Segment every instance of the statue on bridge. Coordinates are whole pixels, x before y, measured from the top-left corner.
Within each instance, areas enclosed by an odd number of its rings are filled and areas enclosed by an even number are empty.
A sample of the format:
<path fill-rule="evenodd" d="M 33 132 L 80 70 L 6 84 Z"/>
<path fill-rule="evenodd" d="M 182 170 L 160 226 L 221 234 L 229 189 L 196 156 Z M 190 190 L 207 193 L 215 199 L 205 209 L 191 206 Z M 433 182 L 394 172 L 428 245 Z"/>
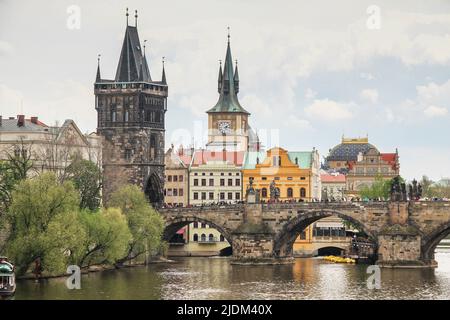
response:
<path fill-rule="evenodd" d="M 275 201 L 279 201 L 278 200 L 280 196 L 280 192 L 278 188 L 277 188 L 275 184 L 275 180 L 272 180 L 271 184 L 270 182 L 270 199 Z"/>
<path fill-rule="evenodd" d="M 412 182 L 412 184 L 409 184 L 409 199 L 412 200 L 419 200 L 422 196 L 422 191 L 423 193 L 422 187 L 420 183 L 419 184 L 415 178 Z"/>
<path fill-rule="evenodd" d="M 407 196 L 406 185 L 403 181 L 402 183 L 400 176 L 397 176 L 392 179 L 392 181 L 390 193 L 390 200 L 394 202 L 403 202 L 407 201 Z"/>

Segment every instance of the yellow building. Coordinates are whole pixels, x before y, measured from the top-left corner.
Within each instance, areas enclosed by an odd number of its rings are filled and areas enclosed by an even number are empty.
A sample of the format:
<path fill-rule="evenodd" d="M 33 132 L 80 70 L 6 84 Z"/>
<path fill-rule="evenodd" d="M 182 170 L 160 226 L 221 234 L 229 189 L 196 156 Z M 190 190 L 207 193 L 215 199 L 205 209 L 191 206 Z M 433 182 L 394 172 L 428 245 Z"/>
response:
<path fill-rule="evenodd" d="M 311 201 L 320 199 L 320 165 L 319 156 L 317 150 L 305 152 L 289 152 L 279 147 L 275 147 L 265 152 L 247 152 L 242 170 L 243 176 L 243 185 L 245 189 L 249 184 L 250 180 L 253 180 L 253 187 L 259 191 L 261 202 L 269 202 L 271 198 L 270 187 L 272 183 L 279 192 L 278 201 L 285 201 L 291 200 L 302 201 Z"/>
<path fill-rule="evenodd" d="M 265 152 L 247 152 L 242 170 L 243 176 L 243 185 L 245 189 L 249 186 L 250 180 L 253 180 L 253 187 L 259 191 L 261 202 L 267 202 L 271 201 L 271 183 L 278 191 L 278 201 L 311 201 L 320 200 L 321 195 L 320 176 L 320 160 L 318 152 L 314 149 L 306 152 L 289 152 L 279 147 L 275 147 Z M 296 240 L 294 244 L 294 253 L 299 247 L 303 248 L 312 244 L 313 238 L 312 231 L 312 227 L 307 227 Z"/>

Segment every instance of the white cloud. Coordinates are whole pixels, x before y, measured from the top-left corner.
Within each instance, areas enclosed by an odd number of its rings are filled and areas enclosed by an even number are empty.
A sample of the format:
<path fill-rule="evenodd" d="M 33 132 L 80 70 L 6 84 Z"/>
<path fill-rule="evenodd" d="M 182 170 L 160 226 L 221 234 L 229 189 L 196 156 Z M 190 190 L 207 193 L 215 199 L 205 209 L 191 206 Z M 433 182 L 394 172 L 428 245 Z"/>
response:
<path fill-rule="evenodd" d="M 297 129 L 310 129 L 312 128 L 310 123 L 308 120 L 302 119 L 298 117 L 295 115 L 292 114 L 288 116 L 286 123 L 288 126 L 293 127 Z"/>
<path fill-rule="evenodd" d="M 320 120 L 321 119 L 329 121 L 341 120 L 353 118 L 354 115 L 351 110 L 350 110 L 353 104 L 349 104 L 341 103 L 331 100 L 327 99 L 319 100 L 315 99 L 310 105 L 305 108 L 305 112 L 307 116 Z"/>
<path fill-rule="evenodd" d="M 14 51 L 14 50 L 13 46 L 9 43 L 5 41 L 0 40 L 0 56 L 7 56 L 11 55 Z"/>
<path fill-rule="evenodd" d="M 23 94 L 19 91 L 2 84 L 0 84 L 0 115 L 7 116 L 16 116 L 16 113 L 21 113 L 21 107 L 23 100 Z"/>
<path fill-rule="evenodd" d="M 431 105 L 424 110 L 424 114 L 428 117 L 436 117 L 445 116 L 448 114 L 448 110 L 446 108 L 437 106 Z"/>
<path fill-rule="evenodd" d="M 305 93 L 305 98 L 308 99 L 314 99 L 316 96 L 317 94 L 318 93 L 310 88 L 308 88 Z"/>
<path fill-rule="evenodd" d="M 368 102 L 373 104 L 377 103 L 379 95 L 378 91 L 375 89 L 365 89 L 361 91 L 360 96 L 362 99 Z"/>

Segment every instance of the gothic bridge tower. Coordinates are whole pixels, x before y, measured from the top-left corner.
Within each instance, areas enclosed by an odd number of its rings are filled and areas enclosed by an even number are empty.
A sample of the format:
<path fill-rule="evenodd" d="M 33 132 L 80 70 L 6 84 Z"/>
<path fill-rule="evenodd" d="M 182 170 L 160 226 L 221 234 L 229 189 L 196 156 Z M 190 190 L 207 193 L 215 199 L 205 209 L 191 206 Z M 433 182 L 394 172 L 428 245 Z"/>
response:
<path fill-rule="evenodd" d="M 137 10 L 135 16 L 135 26 L 128 25 L 128 9 L 126 10 L 127 24 L 115 78 L 112 80 L 102 79 L 99 64 L 97 70 L 97 74 L 94 86 L 95 98 L 95 107 L 97 111 L 97 133 L 103 137 L 103 172 L 104 176 L 103 189 L 104 200 L 108 200 L 111 193 L 121 185 L 128 183 L 140 186 L 143 190 L 151 203 L 158 204 L 163 203 L 164 171 L 165 115 L 167 108 L 168 87 L 164 67 L 164 60 L 161 81 L 152 80 L 147 62 L 145 51 L 145 40 L 142 47 L 139 39 L 137 27 Z"/>

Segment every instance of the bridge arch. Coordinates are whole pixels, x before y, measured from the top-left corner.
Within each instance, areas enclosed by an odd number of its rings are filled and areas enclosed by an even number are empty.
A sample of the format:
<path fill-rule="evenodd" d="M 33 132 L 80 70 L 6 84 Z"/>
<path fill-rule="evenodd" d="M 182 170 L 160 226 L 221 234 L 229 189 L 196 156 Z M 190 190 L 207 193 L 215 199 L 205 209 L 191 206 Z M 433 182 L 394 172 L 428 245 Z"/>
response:
<path fill-rule="evenodd" d="M 435 259 L 435 250 L 438 244 L 445 238 L 450 234 L 450 221 L 442 224 L 422 239 L 421 252 L 421 257 L 423 261 L 433 263 Z"/>
<path fill-rule="evenodd" d="M 204 223 L 220 232 L 221 235 L 232 245 L 231 231 L 217 223 L 211 220 L 196 216 L 192 215 L 187 216 L 181 215 L 174 218 L 165 221 L 165 226 L 163 234 L 163 240 L 168 241 L 175 235 L 177 231 L 191 223 L 195 223 L 196 222 L 200 223 Z"/>
<path fill-rule="evenodd" d="M 351 222 L 354 225 L 361 231 L 368 235 L 370 239 L 376 243 L 376 236 L 363 222 L 347 214 L 332 210 L 312 210 L 299 212 L 298 215 L 286 222 L 280 231 L 275 236 L 273 250 L 274 256 L 279 257 L 290 257 L 293 253 L 293 245 L 299 234 L 311 224 L 323 218 L 334 216 L 341 218 L 343 220 Z"/>

